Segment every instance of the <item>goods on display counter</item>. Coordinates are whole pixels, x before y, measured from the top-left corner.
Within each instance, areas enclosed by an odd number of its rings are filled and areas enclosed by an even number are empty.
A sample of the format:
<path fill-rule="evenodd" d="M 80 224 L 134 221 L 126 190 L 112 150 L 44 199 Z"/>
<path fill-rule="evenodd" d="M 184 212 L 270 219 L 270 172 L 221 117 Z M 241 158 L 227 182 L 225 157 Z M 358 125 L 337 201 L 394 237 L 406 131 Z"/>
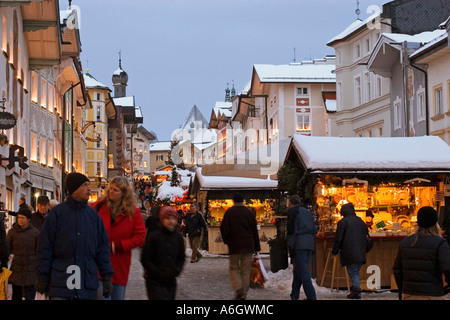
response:
<path fill-rule="evenodd" d="M 436 208 L 436 193 L 437 189 L 436 185 L 432 185 L 430 181 L 425 179 L 418 179 L 399 184 L 397 183 L 381 184 L 376 186 L 369 186 L 367 181 L 355 180 L 350 181 L 343 180 L 344 186 L 327 186 L 320 182 L 316 188 L 316 202 L 318 206 L 319 220 L 319 235 L 331 235 L 335 233 L 337 224 L 342 217 L 340 214 L 340 209 L 342 205 L 349 202 L 353 203 L 357 215 L 363 219 L 366 223 L 372 236 L 392 236 L 396 235 L 405 236 L 414 232 L 417 225 L 417 213 L 420 208 L 424 206 L 431 206 Z"/>

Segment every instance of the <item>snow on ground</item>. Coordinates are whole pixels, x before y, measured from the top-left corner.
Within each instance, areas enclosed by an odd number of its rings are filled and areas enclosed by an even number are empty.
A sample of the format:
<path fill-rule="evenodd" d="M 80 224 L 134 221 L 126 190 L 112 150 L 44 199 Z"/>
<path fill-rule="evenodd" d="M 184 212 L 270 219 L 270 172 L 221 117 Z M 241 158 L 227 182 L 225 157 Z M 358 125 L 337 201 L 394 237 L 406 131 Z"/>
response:
<path fill-rule="evenodd" d="M 264 290 L 272 291 L 282 296 L 289 296 L 293 278 L 293 268 L 292 264 L 289 264 L 288 268 L 280 270 L 277 272 L 271 272 L 269 268 L 270 264 L 269 261 L 270 255 L 266 254 L 262 254 L 261 257 L 264 261 L 264 263 L 268 275 L 268 279 L 264 284 Z M 312 282 L 315 289 L 318 300 L 348 300 L 347 297 L 348 293 L 347 290 L 339 290 L 334 289 L 333 291 L 329 288 L 319 286 L 316 281 L 316 279 L 312 279 Z M 363 291 L 362 296 L 362 300 L 398 300 L 398 292 L 393 292 L 388 289 L 382 289 L 376 292 Z M 226 255 L 216 255 L 204 250 L 200 250 L 203 256 L 211 258 L 218 257 L 226 257 Z M 186 248 L 186 256 L 190 258 L 191 252 L 191 248 Z M 304 297 L 303 289 L 301 289 L 301 298 Z M 449 294 L 444 299 L 450 299 Z"/>

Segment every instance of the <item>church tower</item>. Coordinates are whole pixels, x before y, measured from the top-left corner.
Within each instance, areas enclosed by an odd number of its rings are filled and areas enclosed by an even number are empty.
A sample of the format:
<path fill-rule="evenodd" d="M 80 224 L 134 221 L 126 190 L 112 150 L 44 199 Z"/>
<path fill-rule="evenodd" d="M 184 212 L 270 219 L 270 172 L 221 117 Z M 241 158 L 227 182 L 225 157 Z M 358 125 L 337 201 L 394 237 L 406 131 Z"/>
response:
<path fill-rule="evenodd" d="M 126 88 L 128 80 L 128 74 L 122 69 L 121 62 L 121 54 L 119 51 L 119 68 L 113 73 L 112 80 L 114 88 L 114 98 L 126 97 Z"/>

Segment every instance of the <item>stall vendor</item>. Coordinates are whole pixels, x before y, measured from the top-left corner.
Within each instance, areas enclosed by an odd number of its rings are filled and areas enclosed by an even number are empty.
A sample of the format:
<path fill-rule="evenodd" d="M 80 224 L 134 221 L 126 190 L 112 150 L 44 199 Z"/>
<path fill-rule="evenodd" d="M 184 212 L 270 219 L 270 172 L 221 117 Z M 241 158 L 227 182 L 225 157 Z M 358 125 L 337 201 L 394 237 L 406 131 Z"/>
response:
<path fill-rule="evenodd" d="M 366 217 L 365 220 L 366 225 L 370 231 L 372 229 L 373 221 L 374 216 L 371 210 L 367 210 L 365 216 Z"/>

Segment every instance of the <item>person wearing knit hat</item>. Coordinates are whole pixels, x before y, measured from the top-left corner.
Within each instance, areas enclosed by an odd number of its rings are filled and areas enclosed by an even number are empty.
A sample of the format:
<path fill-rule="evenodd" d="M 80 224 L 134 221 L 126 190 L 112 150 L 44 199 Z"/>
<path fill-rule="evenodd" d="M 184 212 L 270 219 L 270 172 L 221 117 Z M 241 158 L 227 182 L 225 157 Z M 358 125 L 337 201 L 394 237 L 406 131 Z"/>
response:
<path fill-rule="evenodd" d="M 429 206 L 425 206 L 425 207 L 420 208 L 417 214 L 417 218 L 418 226 L 422 228 L 429 228 L 435 225 L 438 221 L 438 214 L 436 210 L 434 208 Z"/>
<path fill-rule="evenodd" d="M 89 182 L 89 179 L 84 175 L 80 173 L 74 172 L 72 172 L 67 175 L 66 180 L 66 187 L 69 194 L 73 194 L 74 192 L 86 182 Z"/>
<path fill-rule="evenodd" d="M 399 289 L 399 298 L 402 300 L 442 300 L 442 296 L 450 292 L 450 288 L 448 284 L 450 281 L 450 248 L 447 242 L 440 234 L 437 211 L 433 207 L 425 206 L 418 210 L 417 217 L 418 227 L 416 233 L 403 239 L 400 243 L 396 259 L 394 263 L 393 271 L 396 282 Z M 443 286 L 443 274 L 448 286 Z"/>
<path fill-rule="evenodd" d="M 66 177 L 66 186 L 68 193 L 66 200 L 52 209 L 47 215 L 39 237 L 37 256 L 38 256 L 38 264 L 35 270 L 38 277 L 35 287 L 39 293 L 48 295 L 49 299 L 66 299 L 93 300 L 97 298 L 97 290 L 99 278 L 102 282 L 103 296 L 107 298 L 111 295 L 113 289 L 112 278 L 114 271 L 111 264 L 109 239 L 103 222 L 97 211 L 88 205 L 89 198 L 91 190 L 89 180 L 86 176 L 80 173 L 72 172 Z M 73 274 L 65 272 L 74 265 L 78 266 L 79 274 L 82 275 L 80 285 L 69 285 L 73 279 Z"/>
<path fill-rule="evenodd" d="M 185 261 L 185 249 L 183 236 L 176 230 L 177 222 L 177 213 L 175 209 L 169 206 L 163 206 L 159 213 L 161 224 L 158 229 L 150 232 L 147 236 L 141 255 L 141 262 L 145 272 L 146 286 L 149 300 L 174 300 L 176 295 L 176 278 L 182 271 Z"/>
<path fill-rule="evenodd" d="M 169 206 L 165 206 L 161 208 L 159 215 L 161 222 L 166 219 L 173 220 L 172 218 L 175 218 L 177 221 L 175 222 L 178 222 L 178 213 L 177 212 L 173 207 Z M 177 225 L 173 226 L 174 227 Z"/>
<path fill-rule="evenodd" d="M 11 300 L 22 300 L 24 295 L 25 300 L 34 300 L 35 294 L 35 283 L 37 279 L 36 275 L 34 271 L 37 265 L 37 247 L 39 235 L 39 231 L 30 223 L 31 215 L 31 211 L 25 207 L 21 207 L 17 213 L 17 220 L 7 234 L 8 246 L 13 257 L 10 269 L 12 273 L 8 281 L 12 286 L 12 295 Z"/>

